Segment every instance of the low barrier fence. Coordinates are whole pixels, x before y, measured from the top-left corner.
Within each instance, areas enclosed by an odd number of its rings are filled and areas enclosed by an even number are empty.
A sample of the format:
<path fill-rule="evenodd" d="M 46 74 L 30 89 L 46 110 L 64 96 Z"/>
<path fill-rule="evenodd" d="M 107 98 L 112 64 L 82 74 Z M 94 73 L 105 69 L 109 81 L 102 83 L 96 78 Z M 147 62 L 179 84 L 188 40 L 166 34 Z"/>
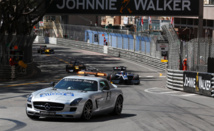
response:
<path fill-rule="evenodd" d="M 183 71 L 181 70 L 176 70 L 168 69 L 167 72 L 168 70 L 167 75 L 167 80 L 166 87 L 172 89 L 180 90 L 183 91 Z"/>
<path fill-rule="evenodd" d="M 106 54 L 131 60 L 136 62 L 145 64 L 153 67 L 158 69 L 165 70 L 167 65 L 167 63 L 163 63 L 162 64 L 161 59 L 154 57 L 150 56 L 140 52 L 136 52 L 128 50 L 121 49 L 110 47 L 105 46 L 101 45 L 90 44 L 85 42 L 72 40 L 59 38 L 57 40 L 57 44 L 60 45 L 69 46 L 73 46 L 73 47 L 85 50 L 94 51 L 92 52 L 106 53 Z M 104 49 L 104 47 L 107 50 L 106 52 Z"/>
<path fill-rule="evenodd" d="M 168 69 L 167 78 L 167 82 L 166 87 L 172 89 L 180 90 L 185 92 L 194 93 L 207 96 L 211 96 L 214 97 L 214 74 L 212 73 L 195 72 L 187 71 L 174 70 Z"/>
<path fill-rule="evenodd" d="M 27 68 L 23 68 L 19 66 L 2 65 L 0 65 L 0 79 L 13 79 L 27 76 L 32 74 L 33 71 L 35 67 L 35 65 L 34 65 L 35 63 L 28 63 L 27 66 Z"/>

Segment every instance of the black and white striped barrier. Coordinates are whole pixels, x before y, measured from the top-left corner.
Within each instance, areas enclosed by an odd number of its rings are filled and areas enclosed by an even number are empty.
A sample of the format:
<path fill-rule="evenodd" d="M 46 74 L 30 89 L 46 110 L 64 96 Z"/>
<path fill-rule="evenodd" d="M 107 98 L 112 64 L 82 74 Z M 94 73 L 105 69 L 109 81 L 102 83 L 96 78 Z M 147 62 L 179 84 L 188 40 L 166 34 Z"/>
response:
<path fill-rule="evenodd" d="M 189 71 L 175 70 L 168 69 L 167 76 L 167 82 L 166 87 L 172 89 L 178 90 L 186 92 L 199 94 L 201 95 L 210 96 L 214 97 L 214 74 L 210 73 L 196 72 Z"/>
<path fill-rule="evenodd" d="M 183 91 L 183 71 L 179 70 L 174 70 L 168 69 L 167 72 L 167 80 L 166 87 L 172 89 Z"/>

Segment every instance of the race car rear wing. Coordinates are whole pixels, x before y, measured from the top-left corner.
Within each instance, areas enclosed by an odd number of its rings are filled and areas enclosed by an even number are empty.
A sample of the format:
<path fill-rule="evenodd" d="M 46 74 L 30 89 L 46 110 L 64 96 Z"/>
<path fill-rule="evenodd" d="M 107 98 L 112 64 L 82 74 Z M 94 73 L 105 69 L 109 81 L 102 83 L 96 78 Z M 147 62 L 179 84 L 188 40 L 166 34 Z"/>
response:
<path fill-rule="evenodd" d="M 82 71 L 78 71 L 77 74 L 82 75 L 92 75 L 102 77 L 106 77 L 108 75 L 106 73 L 98 72 L 92 72 Z"/>
<path fill-rule="evenodd" d="M 116 71 L 126 71 L 126 67 L 124 66 L 120 66 L 118 67 L 113 67 L 113 70 Z"/>

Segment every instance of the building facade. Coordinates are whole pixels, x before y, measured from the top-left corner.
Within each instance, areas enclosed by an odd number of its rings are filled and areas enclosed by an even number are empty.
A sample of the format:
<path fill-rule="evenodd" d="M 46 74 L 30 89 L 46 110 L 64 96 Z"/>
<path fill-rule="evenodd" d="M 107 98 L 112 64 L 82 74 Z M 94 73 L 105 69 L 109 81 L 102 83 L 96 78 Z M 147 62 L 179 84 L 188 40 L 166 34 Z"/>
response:
<path fill-rule="evenodd" d="M 198 32 L 198 17 L 175 17 L 174 22 L 175 23 L 174 26 L 178 31 L 178 36 L 179 34 L 180 39 L 187 41 L 188 41 L 194 38 L 197 38 Z M 214 38 L 214 15 L 212 14 L 214 11 L 214 0 L 204 0 L 203 17 L 203 37 L 208 38 Z"/>

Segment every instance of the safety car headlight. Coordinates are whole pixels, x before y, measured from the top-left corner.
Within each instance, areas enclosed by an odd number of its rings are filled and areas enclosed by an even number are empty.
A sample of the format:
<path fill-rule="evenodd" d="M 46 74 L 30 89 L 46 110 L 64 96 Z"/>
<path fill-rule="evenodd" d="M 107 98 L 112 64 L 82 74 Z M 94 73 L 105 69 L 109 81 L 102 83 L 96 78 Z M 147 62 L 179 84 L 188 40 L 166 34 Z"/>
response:
<path fill-rule="evenodd" d="M 74 100 L 70 103 L 70 106 L 77 106 L 82 99 L 83 98 L 78 98 Z"/>
<path fill-rule="evenodd" d="M 27 99 L 28 102 L 31 102 L 33 95 L 32 94 L 28 96 Z"/>

